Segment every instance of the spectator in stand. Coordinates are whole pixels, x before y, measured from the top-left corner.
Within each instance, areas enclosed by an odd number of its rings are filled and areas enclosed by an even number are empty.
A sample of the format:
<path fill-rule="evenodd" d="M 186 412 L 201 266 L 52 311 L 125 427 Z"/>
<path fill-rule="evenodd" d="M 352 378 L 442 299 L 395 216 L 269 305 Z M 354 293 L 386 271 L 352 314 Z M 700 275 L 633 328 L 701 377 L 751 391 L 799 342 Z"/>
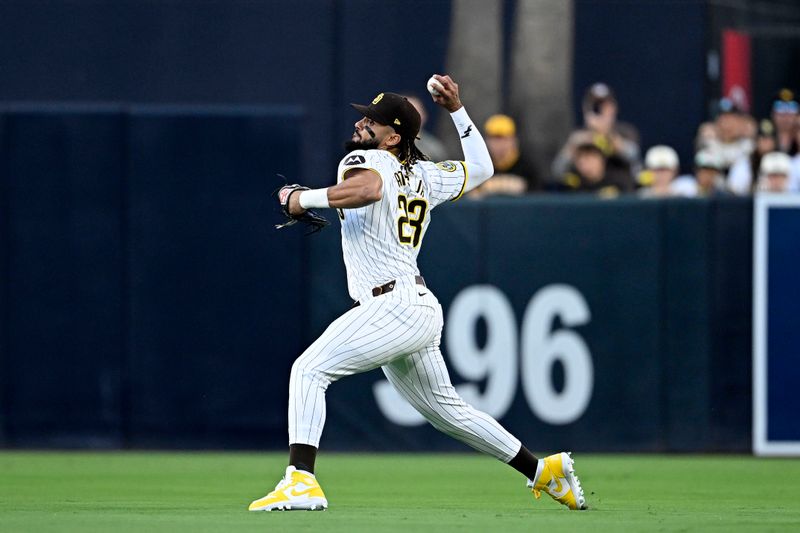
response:
<path fill-rule="evenodd" d="M 776 151 L 766 154 L 762 159 L 760 167 L 757 190 L 761 192 L 782 193 L 790 191 L 790 181 L 789 177 L 791 164 L 791 158 L 785 153 Z"/>
<path fill-rule="evenodd" d="M 498 114 L 490 117 L 484 125 L 484 135 L 494 168 L 495 173 L 493 178 L 470 192 L 468 196 L 472 198 L 478 198 L 491 195 L 506 195 L 515 196 L 539 190 L 540 188 L 533 165 L 521 153 L 514 120 L 506 115 Z"/>
<path fill-rule="evenodd" d="M 791 90 L 784 88 L 778 92 L 772 106 L 772 119 L 776 129 L 777 143 L 777 150 L 784 152 L 791 156 L 796 156 L 800 147 L 797 140 L 798 118 L 800 115 L 800 108 L 794 94 Z"/>
<path fill-rule="evenodd" d="M 800 192 L 800 150 L 791 159 L 791 165 L 789 177 L 789 183 L 788 187 L 790 192 Z M 796 123 L 797 125 L 795 131 L 795 141 L 798 146 L 800 146 L 800 116 L 798 116 Z"/>
<path fill-rule="evenodd" d="M 633 188 L 633 184 L 628 173 L 620 173 L 608 167 L 608 160 L 603 150 L 594 143 L 585 143 L 575 147 L 572 167 L 561 179 L 560 190 L 576 192 L 589 192 L 594 193 L 601 197 L 608 198 L 615 197 L 622 193 L 630 192 Z"/>
<path fill-rule="evenodd" d="M 593 144 L 601 149 L 605 157 L 608 170 L 615 175 L 626 173 L 631 177 L 631 183 L 641 167 L 640 159 L 639 136 L 636 128 L 631 125 L 617 121 L 618 107 L 617 99 L 610 87 L 603 83 L 596 83 L 589 88 L 584 96 L 582 107 L 584 127 L 572 132 L 554 160 L 552 166 L 553 177 L 557 181 L 566 174 L 574 163 L 577 147 Z"/>
<path fill-rule="evenodd" d="M 699 151 L 709 144 L 717 139 L 717 132 L 715 123 L 711 121 L 707 121 L 702 123 L 698 128 L 694 145 L 695 151 Z"/>
<path fill-rule="evenodd" d="M 447 160 L 452 158 L 447 157 L 445 146 L 439 139 L 430 132 L 424 129 L 428 116 L 425 106 L 421 100 L 415 96 L 411 95 L 406 95 L 407 99 L 415 108 L 419 112 L 421 120 L 421 125 L 416 144 L 420 151 L 429 157 L 431 161 L 438 162 Z"/>
<path fill-rule="evenodd" d="M 736 195 L 750 195 L 754 191 L 761 162 L 764 155 L 777 150 L 777 144 L 774 125 L 769 119 L 764 119 L 759 123 L 755 146 L 755 150 L 748 156 L 743 156 L 735 162 L 729 171 L 727 179 L 728 189 Z"/>
<path fill-rule="evenodd" d="M 641 187 L 638 192 L 639 196 L 643 198 L 654 198 L 676 196 L 691 196 L 695 194 L 697 188 L 694 184 L 687 190 L 685 186 L 685 181 L 675 181 L 679 171 L 679 158 L 677 152 L 671 147 L 664 145 L 658 145 L 650 148 L 645 155 L 645 170 L 639 174 L 639 183 Z"/>
<path fill-rule="evenodd" d="M 681 176 L 674 181 L 674 186 L 680 191 L 680 195 L 694 197 L 704 197 L 726 195 L 724 176 L 723 172 L 724 168 L 722 160 L 718 153 L 706 149 L 698 152 L 695 156 L 695 176 Z"/>
<path fill-rule="evenodd" d="M 710 150 L 719 156 L 722 166 L 722 171 L 725 175 L 729 168 L 739 159 L 750 154 L 754 149 L 752 118 L 737 107 L 733 101 L 727 98 L 722 98 L 719 102 L 713 129 L 711 131 L 705 123 L 698 128 L 696 143 L 697 151 Z"/>

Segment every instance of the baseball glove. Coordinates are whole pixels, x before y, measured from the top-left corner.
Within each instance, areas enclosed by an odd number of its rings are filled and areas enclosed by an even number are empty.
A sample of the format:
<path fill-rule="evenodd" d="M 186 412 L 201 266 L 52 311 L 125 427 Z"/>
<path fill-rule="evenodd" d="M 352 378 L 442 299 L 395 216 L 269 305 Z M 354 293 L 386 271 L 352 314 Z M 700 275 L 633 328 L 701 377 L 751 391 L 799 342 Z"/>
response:
<path fill-rule="evenodd" d="M 286 218 L 285 222 L 275 225 L 276 229 L 281 229 L 295 224 L 298 222 L 305 224 L 310 230 L 307 234 L 315 233 L 330 224 L 328 220 L 310 209 L 299 215 L 294 215 L 289 212 L 289 199 L 293 193 L 304 190 L 309 190 L 309 188 L 295 184 L 290 184 L 277 189 L 274 193 L 281 207 L 282 212 Z"/>

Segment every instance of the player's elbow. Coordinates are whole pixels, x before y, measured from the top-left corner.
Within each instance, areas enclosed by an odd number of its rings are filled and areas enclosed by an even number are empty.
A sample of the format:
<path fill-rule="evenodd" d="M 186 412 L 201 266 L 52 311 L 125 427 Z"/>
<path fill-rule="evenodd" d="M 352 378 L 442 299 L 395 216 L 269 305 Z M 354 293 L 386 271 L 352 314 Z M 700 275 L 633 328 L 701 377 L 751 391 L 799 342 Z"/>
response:
<path fill-rule="evenodd" d="M 473 170 L 472 177 L 473 180 L 485 181 L 492 177 L 494 173 L 494 168 L 490 158 L 486 160 L 478 162 Z"/>
<path fill-rule="evenodd" d="M 475 180 L 484 181 L 489 179 L 494 173 L 494 168 L 492 158 L 487 148 L 481 151 L 478 151 L 472 159 L 471 179 Z"/>
<path fill-rule="evenodd" d="M 493 176 L 495 170 L 492 162 L 490 158 L 482 165 L 486 176 L 487 176 L 487 179 Z"/>

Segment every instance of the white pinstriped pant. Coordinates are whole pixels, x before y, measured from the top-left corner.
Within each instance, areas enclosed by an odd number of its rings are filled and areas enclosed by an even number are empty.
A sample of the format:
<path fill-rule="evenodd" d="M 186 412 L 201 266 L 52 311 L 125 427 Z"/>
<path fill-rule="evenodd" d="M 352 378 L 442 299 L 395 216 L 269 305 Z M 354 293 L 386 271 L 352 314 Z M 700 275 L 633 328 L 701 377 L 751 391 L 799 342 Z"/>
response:
<path fill-rule="evenodd" d="M 439 346 L 443 324 L 442 309 L 437 299 L 426 287 L 416 285 L 412 278 L 398 280 L 393 291 L 376 297 L 369 295 L 361 299 L 361 305 L 350 310 L 333 322 L 326 330 L 295 362 L 291 370 L 288 418 L 290 444 L 307 444 L 318 447 L 326 417 L 325 391 L 330 384 L 342 377 L 381 367 L 389 381 L 405 399 L 436 428 L 478 450 L 508 463 L 519 451 L 522 443 L 490 416 L 465 403 L 452 386 Z"/>

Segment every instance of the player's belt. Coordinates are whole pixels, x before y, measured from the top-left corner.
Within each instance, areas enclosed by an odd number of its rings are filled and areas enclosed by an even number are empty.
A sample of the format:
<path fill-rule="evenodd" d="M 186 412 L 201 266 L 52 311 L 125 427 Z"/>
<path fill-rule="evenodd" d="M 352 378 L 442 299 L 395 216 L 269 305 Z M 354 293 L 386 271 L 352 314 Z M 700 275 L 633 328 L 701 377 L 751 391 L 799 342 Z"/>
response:
<path fill-rule="evenodd" d="M 376 297 L 386 293 L 390 292 L 394 289 L 396 284 L 396 280 L 393 280 L 383 285 L 376 287 L 372 288 L 372 293 L 373 297 Z M 423 276 L 415 275 L 415 280 L 418 285 L 426 286 Z M 360 301 L 356 301 L 352 307 L 356 307 L 360 305 Z"/>

